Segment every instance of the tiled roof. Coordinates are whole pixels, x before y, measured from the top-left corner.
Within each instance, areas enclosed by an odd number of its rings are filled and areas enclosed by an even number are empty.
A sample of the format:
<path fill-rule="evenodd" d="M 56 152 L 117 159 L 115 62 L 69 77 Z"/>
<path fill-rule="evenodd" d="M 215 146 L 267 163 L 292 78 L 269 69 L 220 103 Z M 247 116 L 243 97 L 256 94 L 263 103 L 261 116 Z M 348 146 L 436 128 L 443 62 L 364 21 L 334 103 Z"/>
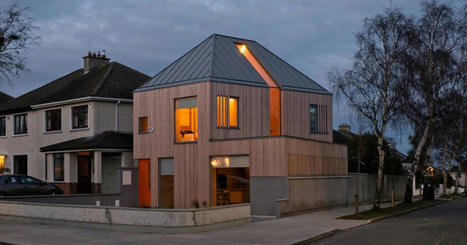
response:
<path fill-rule="evenodd" d="M 0 91 L 0 104 L 10 100 L 14 98 L 13 97 L 7 94 Z"/>
<path fill-rule="evenodd" d="M 239 51 L 236 44 L 245 44 L 258 61 L 281 88 L 286 90 L 305 91 L 319 93 L 330 94 L 327 90 L 311 79 L 265 48 L 255 41 L 216 34 L 213 34 L 160 72 L 136 91 L 167 87 L 198 82 L 207 80 L 214 81 L 267 87 L 267 84 Z"/>
<path fill-rule="evenodd" d="M 117 62 L 111 62 L 107 64 L 99 65 L 86 74 L 83 74 L 83 69 L 79 69 L 45 85 L 0 105 L 0 114 L 5 114 L 30 110 L 32 105 L 68 100 L 91 96 L 124 99 L 132 99 L 133 91 L 138 87 L 146 82 L 150 77 L 142 73 L 128 67 Z"/>
<path fill-rule="evenodd" d="M 133 150 L 133 136 L 131 133 L 127 133 L 111 131 L 106 131 L 90 137 L 84 137 L 71 140 L 43 147 L 40 150 L 43 152 L 59 151 L 78 150 L 105 149 L 114 149 Z"/>

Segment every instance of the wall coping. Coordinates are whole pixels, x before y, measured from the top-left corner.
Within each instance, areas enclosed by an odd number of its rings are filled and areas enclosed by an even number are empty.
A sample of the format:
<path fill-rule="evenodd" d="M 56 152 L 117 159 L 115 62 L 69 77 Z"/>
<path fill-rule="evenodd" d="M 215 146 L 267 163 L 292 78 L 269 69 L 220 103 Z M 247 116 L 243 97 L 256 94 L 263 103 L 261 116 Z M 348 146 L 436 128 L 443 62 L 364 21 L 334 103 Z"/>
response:
<path fill-rule="evenodd" d="M 246 206 L 250 206 L 250 203 L 235 204 L 222 206 L 208 207 L 200 208 L 178 209 L 171 209 L 149 208 L 142 208 L 122 207 L 108 206 L 100 205 L 102 206 L 90 205 L 64 204 L 39 203 L 30 202 L 12 201 L 6 201 L 0 198 L 0 204 L 4 203 L 11 204 L 18 204 L 32 206 L 38 206 L 61 207 L 69 207 L 95 209 L 103 209 L 126 210 L 148 212 L 148 211 L 153 212 L 196 212 L 213 210 L 220 209 L 239 207 Z"/>
<path fill-rule="evenodd" d="M 288 177 L 289 180 L 308 179 L 333 179 L 346 178 L 350 178 L 350 176 L 346 176 L 342 175 L 344 176 L 300 176 Z"/>

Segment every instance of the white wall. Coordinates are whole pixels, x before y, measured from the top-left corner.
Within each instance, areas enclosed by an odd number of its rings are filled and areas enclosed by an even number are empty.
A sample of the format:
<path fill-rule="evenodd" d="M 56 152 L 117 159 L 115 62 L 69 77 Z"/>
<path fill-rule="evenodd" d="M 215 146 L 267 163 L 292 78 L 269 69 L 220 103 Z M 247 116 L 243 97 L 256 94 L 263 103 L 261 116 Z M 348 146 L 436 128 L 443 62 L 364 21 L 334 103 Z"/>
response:
<path fill-rule="evenodd" d="M 28 134 L 23 136 L 13 136 L 13 114 L 6 115 L 6 137 L 0 137 L 0 154 L 6 155 L 5 166 L 13 172 L 13 155 L 28 155 L 28 175 L 36 177 L 45 180 L 46 176 L 45 166 L 46 162 L 45 154 L 40 152 L 40 148 L 46 146 L 77 138 L 87 137 L 103 131 L 115 129 L 115 103 L 107 102 L 85 102 L 34 110 L 26 112 L 28 115 Z M 79 106 L 81 105 L 88 105 L 88 122 L 89 128 L 76 130 L 71 129 L 71 107 Z M 57 132 L 45 132 L 45 111 L 58 108 L 62 108 L 62 130 Z M 119 110 L 119 130 L 132 132 L 132 104 L 122 103 L 118 106 Z M 53 166 L 50 161 L 47 166 L 48 170 L 47 179 L 49 181 L 53 180 L 53 176 L 50 170 Z"/>

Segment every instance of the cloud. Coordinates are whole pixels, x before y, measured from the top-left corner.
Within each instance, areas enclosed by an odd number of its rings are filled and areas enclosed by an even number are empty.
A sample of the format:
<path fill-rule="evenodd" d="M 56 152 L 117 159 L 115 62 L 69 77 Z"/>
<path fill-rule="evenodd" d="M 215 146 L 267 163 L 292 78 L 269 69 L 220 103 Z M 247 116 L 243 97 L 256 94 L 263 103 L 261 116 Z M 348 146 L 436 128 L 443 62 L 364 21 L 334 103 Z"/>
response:
<path fill-rule="evenodd" d="M 172 1 L 124 0 L 42 1 L 20 1 L 21 6 L 29 6 L 31 15 L 40 29 L 39 33 L 42 37 L 42 46 L 31 48 L 27 54 L 31 74 L 24 74 L 13 82 L 13 88 L 0 83 L 0 89 L 15 96 L 19 95 L 60 77 L 82 66 L 82 57 L 90 50 L 106 50 L 110 58 L 153 76 L 170 63 L 213 33 L 217 33 L 254 39 L 324 86 L 329 89 L 327 74 L 332 67 L 348 68 L 355 49 L 354 35 L 361 27 L 363 18 L 374 15 L 386 7 L 386 1 L 362 0 L 347 1 L 343 0 L 279 1 L 224 1 L 212 0 L 194 1 L 176 0 Z M 399 0 L 394 3 L 411 10 L 418 5 L 418 1 L 405 1 Z M 335 118 L 342 120 L 349 118 L 347 109 L 335 108 Z"/>

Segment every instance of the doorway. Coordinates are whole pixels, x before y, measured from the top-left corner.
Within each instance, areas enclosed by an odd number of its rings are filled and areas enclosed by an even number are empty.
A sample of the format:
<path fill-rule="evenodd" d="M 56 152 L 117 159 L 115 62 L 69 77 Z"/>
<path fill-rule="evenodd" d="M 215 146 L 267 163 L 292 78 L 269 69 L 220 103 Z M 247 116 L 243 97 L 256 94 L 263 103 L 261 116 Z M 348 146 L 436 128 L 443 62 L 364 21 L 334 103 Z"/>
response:
<path fill-rule="evenodd" d="M 162 208 L 170 208 L 168 209 L 174 208 L 174 169 L 173 158 L 163 158 L 159 160 L 159 207 Z"/>
<path fill-rule="evenodd" d="M 77 158 L 78 162 L 78 178 L 77 189 L 77 193 L 91 193 L 92 191 L 91 176 L 91 157 L 89 153 L 88 155 L 82 154 L 78 154 Z"/>
<path fill-rule="evenodd" d="M 141 207 L 150 207 L 151 205 L 151 199 L 150 188 L 151 190 L 150 181 L 150 160 L 148 159 L 141 159 L 138 163 L 138 179 L 139 177 L 138 186 L 138 206 Z"/>

